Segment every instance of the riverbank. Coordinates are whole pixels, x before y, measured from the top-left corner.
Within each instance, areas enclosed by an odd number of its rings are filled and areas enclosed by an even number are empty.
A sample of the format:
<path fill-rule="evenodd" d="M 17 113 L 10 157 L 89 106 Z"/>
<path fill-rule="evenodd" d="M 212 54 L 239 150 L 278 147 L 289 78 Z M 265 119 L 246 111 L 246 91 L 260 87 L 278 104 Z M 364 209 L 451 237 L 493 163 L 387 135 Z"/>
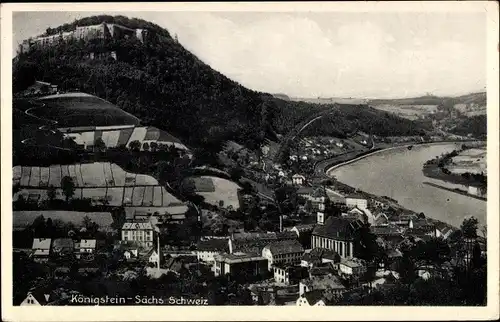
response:
<path fill-rule="evenodd" d="M 397 149 L 400 149 L 418 146 L 430 146 L 437 145 L 454 144 L 458 144 L 468 142 L 482 142 L 477 140 L 472 141 L 444 141 L 436 142 L 416 143 L 412 143 L 401 145 L 393 146 L 385 148 L 376 148 L 366 152 L 359 154 L 353 158 L 348 160 L 344 160 L 337 162 L 334 160 L 324 167 L 323 173 L 327 175 L 330 172 L 336 169 L 341 167 L 373 155 L 379 153 Z M 325 160 L 326 163 L 329 160 Z"/>
<path fill-rule="evenodd" d="M 488 200 L 486 198 L 471 194 L 470 194 L 466 191 L 461 189 L 455 188 L 454 189 L 442 186 L 434 183 L 428 182 L 423 182 L 424 184 L 437 188 L 452 192 L 460 194 L 466 196 L 474 198 L 479 200 L 486 201 Z"/>
<path fill-rule="evenodd" d="M 455 150 L 450 153 L 436 157 L 425 162 L 422 169 L 424 176 L 434 179 L 443 181 L 448 183 L 465 186 L 467 188 L 471 186 L 482 190 L 486 190 L 486 177 L 482 172 L 480 173 L 473 172 L 455 173 L 449 170 L 449 167 L 454 165 L 454 158 L 459 157 L 461 153 L 464 153 L 473 148 L 463 145 L 461 149 Z"/>

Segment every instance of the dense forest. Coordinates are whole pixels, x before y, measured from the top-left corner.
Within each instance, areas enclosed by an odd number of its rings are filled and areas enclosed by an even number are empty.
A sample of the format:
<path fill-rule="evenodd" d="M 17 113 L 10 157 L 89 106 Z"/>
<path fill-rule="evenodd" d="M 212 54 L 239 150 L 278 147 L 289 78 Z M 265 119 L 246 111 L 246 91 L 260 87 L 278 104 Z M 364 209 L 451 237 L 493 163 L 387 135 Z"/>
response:
<path fill-rule="evenodd" d="M 299 102 L 291 102 L 275 98 L 271 95 L 250 90 L 227 78 L 201 61 L 170 36 L 167 30 L 147 21 L 119 16 L 93 16 L 54 28 L 48 28 L 44 36 L 72 30 L 77 26 L 98 24 L 102 22 L 122 24 L 127 27 L 148 29 L 151 35 L 144 44 L 133 38 L 125 39 L 97 39 L 86 42 L 75 39 L 59 43 L 45 49 L 37 48 L 18 55 L 13 63 L 13 80 L 14 92 L 24 90 L 36 80 L 46 81 L 58 85 L 60 90 L 78 90 L 96 95 L 107 100 L 128 112 L 142 119 L 143 123 L 169 131 L 190 145 L 201 146 L 230 138 L 254 149 L 267 137 L 272 137 L 274 132 L 285 134 L 296 124 L 322 109 L 332 107 Z M 380 135 L 417 135 L 421 133 L 422 127 L 412 122 L 369 108 L 345 107 L 315 127 L 315 132 L 328 134 L 358 129 Z M 89 53 L 105 53 L 116 51 L 117 61 L 110 57 L 90 60 Z"/>
<path fill-rule="evenodd" d="M 476 116 L 469 117 L 462 120 L 451 130 L 451 132 L 460 135 L 468 135 L 469 133 L 478 138 L 486 138 L 487 132 L 487 115 L 478 115 Z"/>

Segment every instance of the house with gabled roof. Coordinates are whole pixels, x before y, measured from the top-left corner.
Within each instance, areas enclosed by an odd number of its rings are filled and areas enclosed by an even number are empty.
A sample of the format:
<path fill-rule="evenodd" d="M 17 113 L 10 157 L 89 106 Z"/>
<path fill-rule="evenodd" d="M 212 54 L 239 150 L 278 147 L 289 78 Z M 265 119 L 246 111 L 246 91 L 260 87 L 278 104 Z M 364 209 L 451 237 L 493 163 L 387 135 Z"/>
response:
<path fill-rule="evenodd" d="M 292 183 L 295 185 L 303 185 L 306 181 L 306 177 L 300 174 L 294 174 L 292 177 Z"/>
<path fill-rule="evenodd" d="M 304 251 L 302 246 L 296 238 L 292 240 L 288 240 L 276 241 L 270 243 L 263 248 L 262 252 L 262 256 L 268 260 L 268 268 L 271 272 L 273 265 L 288 264 L 299 264 Z"/>
<path fill-rule="evenodd" d="M 296 233 L 289 231 L 284 231 L 282 232 L 267 232 L 269 233 L 252 232 L 234 233 L 228 241 L 229 253 L 241 252 L 246 253 L 254 253 L 261 254 L 264 247 L 270 243 L 275 241 L 286 240 L 296 240 L 297 238 Z"/>
<path fill-rule="evenodd" d="M 304 253 L 301 259 L 301 266 L 310 268 L 326 263 L 338 263 L 340 260 L 340 255 L 334 251 L 330 249 L 322 248 L 314 248 Z"/>
<path fill-rule="evenodd" d="M 55 256 L 61 257 L 62 256 L 70 256 L 74 255 L 74 241 L 70 238 L 58 238 L 53 240 L 52 245 L 52 255 Z"/>
<path fill-rule="evenodd" d="M 306 293 L 315 290 L 329 290 L 337 294 L 341 294 L 345 289 L 339 277 L 332 275 L 326 275 L 322 276 L 314 276 L 300 281 L 299 286 L 299 293 L 301 296 Z"/>
<path fill-rule="evenodd" d="M 298 306 L 324 306 L 333 305 L 336 301 L 336 294 L 322 290 L 312 290 L 314 291 L 307 292 L 302 295 L 297 299 L 296 304 Z"/>
<path fill-rule="evenodd" d="M 34 238 L 33 240 L 32 251 L 32 256 L 34 261 L 41 262 L 45 262 L 49 260 L 52 239 L 48 238 Z"/>
<path fill-rule="evenodd" d="M 368 201 L 366 197 L 358 193 L 354 193 L 354 194 L 347 195 L 345 198 L 347 207 L 356 207 L 362 209 L 367 208 L 368 206 Z"/>
<path fill-rule="evenodd" d="M 197 243 L 196 248 L 196 252 L 198 261 L 203 262 L 210 264 L 213 264 L 214 260 L 214 256 L 217 254 L 226 253 L 230 252 L 229 251 L 228 239 L 209 239 L 205 240 L 201 240 Z"/>
<path fill-rule="evenodd" d="M 75 243 L 75 252 L 76 258 L 81 259 L 89 259 L 94 257 L 96 251 L 97 245 L 97 240 L 95 239 L 81 239 L 81 240 Z"/>
<path fill-rule="evenodd" d="M 141 244 L 145 247 L 149 247 L 153 246 L 154 232 L 154 228 L 150 221 L 139 221 L 135 220 L 133 221 L 125 222 L 122 227 L 121 231 L 122 241 L 132 241 L 137 242 Z"/>
<path fill-rule="evenodd" d="M 47 305 L 50 299 L 50 294 L 45 294 L 42 289 L 38 288 L 33 288 L 28 292 L 26 297 L 20 304 L 20 306 L 42 306 Z"/>

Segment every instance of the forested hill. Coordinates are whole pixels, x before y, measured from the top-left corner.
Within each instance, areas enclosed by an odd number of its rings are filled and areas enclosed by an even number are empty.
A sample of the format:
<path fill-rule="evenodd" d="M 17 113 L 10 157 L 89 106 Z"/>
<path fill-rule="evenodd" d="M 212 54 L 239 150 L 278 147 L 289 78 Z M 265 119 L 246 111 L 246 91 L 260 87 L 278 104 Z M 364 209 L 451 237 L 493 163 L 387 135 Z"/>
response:
<path fill-rule="evenodd" d="M 280 132 L 287 130 L 322 107 L 311 105 L 311 110 L 305 106 L 275 98 L 271 95 L 250 90 L 231 80 L 201 61 L 170 36 L 167 30 L 147 21 L 119 16 L 93 16 L 54 28 L 49 28 L 44 35 L 50 35 L 73 30 L 76 26 L 95 25 L 102 22 L 119 24 L 126 27 L 149 29 L 151 36 L 143 43 L 133 37 L 126 39 L 98 39 L 87 41 L 73 39 L 55 44 L 45 49 L 36 49 L 18 55 L 13 63 L 13 81 L 14 91 L 21 91 L 33 83 L 35 79 L 57 84 L 60 90 L 79 90 L 104 98 L 126 111 L 142 119 L 144 123 L 169 131 L 190 145 L 205 145 L 219 142 L 229 137 L 250 147 L 254 147 L 272 132 L 272 127 Z M 375 125 L 390 123 L 391 135 L 405 135 L 417 129 L 405 120 L 389 117 L 384 112 L 362 112 L 339 114 L 337 121 L 343 124 L 357 122 L 354 118 L 361 117 L 369 122 L 362 125 L 369 127 L 372 121 L 381 121 Z M 102 54 L 101 58 L 89 59 L 89 53 Z M 108 56 L 111 51 L 116 51 L 117 61 Z"/>

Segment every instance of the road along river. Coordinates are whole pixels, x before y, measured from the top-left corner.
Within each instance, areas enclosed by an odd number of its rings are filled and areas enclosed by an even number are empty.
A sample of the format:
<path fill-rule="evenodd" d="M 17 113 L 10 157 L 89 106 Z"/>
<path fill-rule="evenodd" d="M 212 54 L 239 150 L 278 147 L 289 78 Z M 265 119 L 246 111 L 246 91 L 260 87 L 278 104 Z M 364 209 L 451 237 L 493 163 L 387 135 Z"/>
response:
<path fill-rule="evenodd" d="M 451 188 L 459 187 L 463 189 L 464 187 L 447 183 L 443 181 L 425 177 L 422 172 L 423 165 L 426 161 L 442 154 L 450 152 L 461 147 L 462 143 L 441 143 L 437 144 L 414 145 L 410 151 L 405 146 L 378 151 L 373 154 L 331 168 L 327 171 L 327 175 L 336 177 L 339 181 L 372 194 L 383 196 L 388 196 L 396 200 L 404 207 L 417 212 L 422 212 L 427 216 L 446 222 L 458 227 L 465 217 L 474 216 L 478 219 L 480 225 L 486 225 L 486 212 L 487 202 L 428 185 L 423 182 L 429 182 Z"/>

